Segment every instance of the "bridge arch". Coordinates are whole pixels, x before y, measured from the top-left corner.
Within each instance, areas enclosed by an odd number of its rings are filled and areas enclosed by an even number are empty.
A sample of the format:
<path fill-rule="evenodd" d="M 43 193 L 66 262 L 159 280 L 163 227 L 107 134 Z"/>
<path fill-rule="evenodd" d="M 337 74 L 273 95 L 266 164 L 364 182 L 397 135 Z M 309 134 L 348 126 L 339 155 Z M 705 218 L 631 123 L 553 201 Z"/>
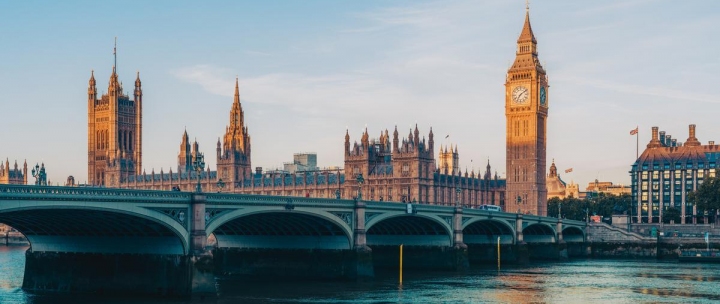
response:
<path fill-rule="evenodd" d="M 570 226 L 569 227 L 565 227 L 562 231 L 563 236 L 563 240 L 568 243 L 580 243 L 584 242 L 585 238 L 585 235 L 581 228 Z"/>
<path fill-rule="evenodd" d="M 253 210 L 239 209 L 222 215 L 208 224 L 206 229 L 207 235 L 214 234 L 218 247 L 243 248 L 288 249 L 351 249 L 353 244 L 352 231 L 348 223 L 344 222 L 341 218 L 328 212 L 309 211 L 296 209 L 292 211 L 280 210 Z"/>
<path fill-rule="evenodd" d="M 514 229 L 507 221 L 492 219 L 484 219 L 476 219 L 470 220 L 463 225 L 463 240 L 465 244 L 496 244 L 499 236 L 501 239 L 501 244 L 513 244 L 515 239 L 514 236 Z"/>
<path fill-rule="evenodd" d="M 417 214 L 394 213 L 379 215 L 368 223 L 366 230 L 367 242 L 368 246 L 377 245 L 398 245 L 403 244 L 409 246 L 452 246 L 452 237 L 450 224 L 436 216 L 429 216 Z"/>
<path fill-rule="evenodd" d="M 543 223 L 533 223 L 523 228 L 523 238 L 525 242 L 530 243 L 553 243 L 556 241 L 556 237 L 555 229 L 551 226 L 547 224 Z"/>
<path fill-rule="evenodd" d="M 110 207 L 87 205 L 46 204 L 38 205 L 19 204 L 14 207 L 0 209 L 0 222 L 10 225 L 25 235 L 34 251 L 98 253 L 161 254 L 175 254 L 179 255 L 188 253 L 188 230 L 177 220 L 163 213 L 136 206 L 119 206 L 115 204 Z"/>

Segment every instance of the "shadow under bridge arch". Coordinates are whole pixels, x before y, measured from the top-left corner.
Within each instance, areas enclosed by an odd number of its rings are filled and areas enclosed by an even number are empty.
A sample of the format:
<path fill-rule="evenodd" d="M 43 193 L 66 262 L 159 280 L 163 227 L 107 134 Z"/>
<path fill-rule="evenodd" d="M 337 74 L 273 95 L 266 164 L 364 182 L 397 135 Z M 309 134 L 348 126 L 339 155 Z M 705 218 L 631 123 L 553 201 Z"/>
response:
<path fill-rule="evenodd" d="M 478 220 L 467 224 L 463 229 L 463 242 L 466 244 L 497 244 L 498 237 L 500 237 L 500 244 L 514 244 L 514 231 L 508 223 L 496 220 Z"/>
<path fill-rule="evenodd" d="M 563 238 L 563 240 L 568 243 L 581 243 L 585 241 L 585 236 L 581 228 L 575 227 L 567 227 L 562 230 Z"/>
<path fill-rule="evenodd" d="M 538 223 L 534 223 L 536 224 L 531 224 L 523 228 L 523 238 L 525 242 L 530 243 L 554 243 L 556 240 L 555 234 L 555 230 L 550 226 L 546 224 Z"/>
<path fill-rule="evenodd" d="M 386 218 L 375 222 L 367 228 L 367 246 L 380 245 L 398 245 L 403 244 L 407 246 L 452 246 L 451 235 L 445 226 L 437 220 L 415 215 L 402 215 Z"/>
<path fill-rule="evenodd" d="M 253 248 L 276 249 L 351 249 L 351 239 L 347 232 L 340 225 L 329 219 L 315 214 L 292 212 L 266 212 L 262 213 L 245 214 L 235 217 L 219 225 L 208 233 L 214 233 L 219 248 Z"/>
<path fill-rule="evenodd" d="M 35 207 L 0 211 L 0 222 L 9 225 L 24 234 L 30 243 L 32 251 L 37 252 L 49 251 L 54 252 L 128 254 L 185 254 L 187 246 L 184 227 L 167 216 L 138 209 L 133 212 L 83 207 L 61 206 Z"/>

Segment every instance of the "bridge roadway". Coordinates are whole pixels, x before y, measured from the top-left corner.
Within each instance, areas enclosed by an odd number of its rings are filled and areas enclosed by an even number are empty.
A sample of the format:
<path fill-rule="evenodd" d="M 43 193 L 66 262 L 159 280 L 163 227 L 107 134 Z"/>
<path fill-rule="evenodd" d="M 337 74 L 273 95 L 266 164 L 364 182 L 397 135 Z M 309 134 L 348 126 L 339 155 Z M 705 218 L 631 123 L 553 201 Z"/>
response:
<path fill-rule="evenodd" d="M 24 234 L 32 245 L 27 253 L 23 288 L 29 291 L 126 293 L 130 291 L 146 294 L 193 296 L 214 295 L 215 275 L 243 276 L 264 275 L 356 278 L 373 276 L 374 267 L 397 267 L 397 245 L 405 245 L 405 267 L 428 269 L 463 269 L 471 262 L 496 261 L 499 239 L 502 261 L 523 262 L 530 258 L 564 258 L 581 248 L 585 241 L 586 223 L 546 217 L 445 206 L 352 200 L 215 193 L 198 193 L 97 188 L 0 185 L 0 223 L 8 224 Z M 212 250 L 205 245 L 212 234 L 218 241 Z"/>

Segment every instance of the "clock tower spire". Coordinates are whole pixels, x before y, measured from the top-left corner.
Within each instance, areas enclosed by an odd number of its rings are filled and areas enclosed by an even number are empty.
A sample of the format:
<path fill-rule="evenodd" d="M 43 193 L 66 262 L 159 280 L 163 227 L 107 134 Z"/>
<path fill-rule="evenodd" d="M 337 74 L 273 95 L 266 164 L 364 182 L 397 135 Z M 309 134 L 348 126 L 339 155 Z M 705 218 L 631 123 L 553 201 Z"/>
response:
<path fill-rule="evenodd" d="M 538 60 L 537 42 L 531 26 L 528 5 L 523 27 L 517 42 L 516 57 L 507 74 L 505 86 L 506 90 L 505 112 L 506 118 L 506 176 L 507 180 L 505 206 L 505 211 L 534 214 L 543 216 L 547 214 L 547 191 L 545 182 L 546 160 L 546 151 L 548 104 L 548 82 L 546 72 Z"/>

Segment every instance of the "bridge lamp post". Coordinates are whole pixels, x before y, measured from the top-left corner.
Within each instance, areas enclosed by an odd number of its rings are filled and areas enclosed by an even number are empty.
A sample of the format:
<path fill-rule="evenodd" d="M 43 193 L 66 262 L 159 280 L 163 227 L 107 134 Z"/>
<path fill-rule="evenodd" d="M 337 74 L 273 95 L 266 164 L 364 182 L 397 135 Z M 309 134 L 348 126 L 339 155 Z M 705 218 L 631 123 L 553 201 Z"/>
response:
<path fill-rule="evenodd" d="M 35 185 L 39 185 L 40 184 L 39 175 L 39 170 L 40 168 L 38 164 L 36 162 L 36 166 L 32 169 L 32 176 L 36 179 L 35 184 Z"/>
<path fill-rule="evenodd" d="M 217 183 L 217 186 L 219 190 L 218 192 L 221 192 L 222 190 L 225 186 L 225 182 L 221 179 L 219 179 Z"/>
<path fill-rule="evenodd" d="M 460 198 L 460 194 L 462 190 L 461 189 L 458 185 L 456 188 L 456 207 L 459 206 L 461 206 Z"/>
<path fill-rule="evenodd" d="M 358 184 L 357 196 L 357 200 L 362 200 L 362 191 L 361 193 L 363 182 L 364 184 L 364 179 L 361 173 L 357 175 L 356 180 Z"/>
<path fill-rule="evenodd" d="M 197 183 L 196 190 L 197 194 L 202 192 L 201 183 L 201 174 L 204 169 L 205 166 L 204 157 L 203 153 L 198 153 L 192 165 L 193 165 L 193 169 L 197 172 L 197 178 L 198 182 Z"/>
<path fill-rule="evenodd" d="M 556 218 L 561 219 L 561 211 L 562 203 L 559 199 L 558 202 L 558 217 Z"/>
<path fill-rule="evenodd" d="M 36 179 L 35 184 L 35 185 L 39 186 L 42 185 L 47 186 L 46 174 L 44 166 L 44 163 L 42 167 L 36 163 L 36 165 L 32 170 L 31 172 L 33 177 Z"/>
<path fill-rule="evenodd" d="M 521 195 L 518 195 L 516 199 L 516 201 L 518 205 L 522 204 L 522 199 Z M 521 210 L 518 206 L 518 210 L 517 213 L 521 213 Z"/>

